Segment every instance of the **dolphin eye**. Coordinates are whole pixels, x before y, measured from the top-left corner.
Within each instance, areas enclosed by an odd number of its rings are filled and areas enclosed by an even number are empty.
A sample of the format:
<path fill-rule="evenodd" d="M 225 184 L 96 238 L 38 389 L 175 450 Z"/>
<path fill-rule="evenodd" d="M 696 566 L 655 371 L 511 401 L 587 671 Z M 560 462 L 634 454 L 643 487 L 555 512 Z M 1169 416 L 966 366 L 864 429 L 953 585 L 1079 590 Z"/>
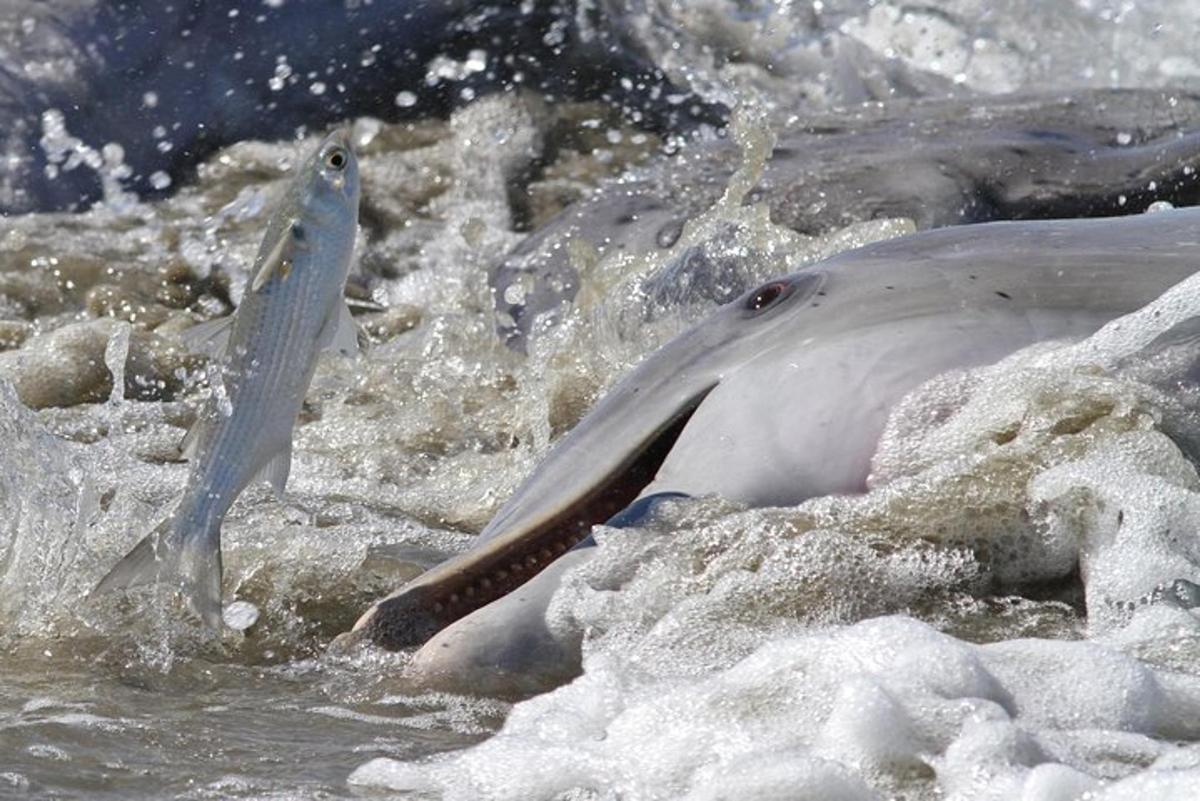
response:
<path fill-rule="evenodd" d="M 754 312 L 760 311 L 772 305 L 785 295 L 789 285 L 786 281 L 775 281 L 764 285 L 747 298 L 744 305 L 746 310 Z"/>
<path fill-rule="evenodd" d="M 342 148 L 336 147 L 328 151 L 324 157 L 324 162 L 327 167 L 334 170 L 340 171 L 345 168 L 348 160 L 346 151 Z"/>

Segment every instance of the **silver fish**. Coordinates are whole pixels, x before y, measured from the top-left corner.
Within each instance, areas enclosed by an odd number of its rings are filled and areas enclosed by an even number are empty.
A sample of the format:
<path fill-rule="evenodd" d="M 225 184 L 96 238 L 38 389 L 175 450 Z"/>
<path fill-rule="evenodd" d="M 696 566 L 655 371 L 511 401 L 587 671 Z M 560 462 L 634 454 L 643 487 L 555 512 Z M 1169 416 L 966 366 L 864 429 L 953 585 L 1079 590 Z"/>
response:
<path fill-rule="evenodd" d="M 292 430 L 321 351 L 330 347 L 350 354 L 357 350 L 356 330 L 342 298 L 356 237 L 359 194 L 358 163 L 344 132 L 330 134 L 299 168 L 270 220 L 242 300 L 234 315 L 192 327 L 184 338 L 195 349 L 206 350 L 220 362 L 220 375 L 204 413 L 180 445 L 193 464 L 184 494 L 175 512 L 150 533 L 99 582 L 92 595 L 167 579 L 176 581 L 204 622 L 215 629 L 221 625 L 221 574 L 220 527 L 229 508 L 245 487 L 259 478 L 269 481 L 277 496 L 282 495 L 290 469 Z"/>

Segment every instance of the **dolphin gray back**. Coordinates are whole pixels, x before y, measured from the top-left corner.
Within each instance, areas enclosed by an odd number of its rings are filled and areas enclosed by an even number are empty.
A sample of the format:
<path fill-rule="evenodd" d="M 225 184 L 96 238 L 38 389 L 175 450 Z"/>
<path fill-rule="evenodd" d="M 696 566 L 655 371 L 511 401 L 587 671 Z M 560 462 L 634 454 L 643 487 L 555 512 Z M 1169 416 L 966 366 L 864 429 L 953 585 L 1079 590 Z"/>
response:
<path fill-rule="evenodd" d="M 856 301 L 865 304 L 851 325 L 864 323 L 863 314 L 876 314 L 881 319 L 897 319 L 928 304 L 914 298 L 905 303 L 905 297 L 926 294 L 933 303 L 960 305 L 966 303 L 1036 309 L 1123 313 L 1143 306 L 1200 268 L 1200 207 L 1196 207 L 1118 218 L 1007 222 L 939 229 L 876 243 L 840 254 L 813 267 L 829 274 L 828 300 L 851 312 Z M 941 283 L 942 292 L 930 292 Z"/>

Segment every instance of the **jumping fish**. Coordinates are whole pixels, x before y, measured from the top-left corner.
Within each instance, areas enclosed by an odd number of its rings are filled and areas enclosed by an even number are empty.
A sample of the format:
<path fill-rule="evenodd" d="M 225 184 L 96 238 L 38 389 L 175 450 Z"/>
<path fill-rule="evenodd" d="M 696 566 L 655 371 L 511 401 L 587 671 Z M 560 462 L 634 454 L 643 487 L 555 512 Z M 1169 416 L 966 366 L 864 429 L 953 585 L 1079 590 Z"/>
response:
<path fill-rule="evenodd" d="M 233 315 L 192 327 L 185 338 L 190 346 L 207 351 L 222 365 L 207 407 L 180 447 L 193 464 L 184 494 L 175 512 L 133 548 L 98 584 L 92 595 L 174 577 L 205 624 L 218 629 L 221 622 L 221 576 L 220 527 L 229 508 L 245 487 L 259 478 L 269 481 L 277 497 L 283 492 L 290 469 L 292 430 L 321 351 L 330 347 L 349 354 L 357 350 L 356 331 L 342 297 L 354 246 L 359 198 L 359 178 L 356 158 L 344 132 L 328 135 L 299 169 L 271 218 L 242 301 Z"/>

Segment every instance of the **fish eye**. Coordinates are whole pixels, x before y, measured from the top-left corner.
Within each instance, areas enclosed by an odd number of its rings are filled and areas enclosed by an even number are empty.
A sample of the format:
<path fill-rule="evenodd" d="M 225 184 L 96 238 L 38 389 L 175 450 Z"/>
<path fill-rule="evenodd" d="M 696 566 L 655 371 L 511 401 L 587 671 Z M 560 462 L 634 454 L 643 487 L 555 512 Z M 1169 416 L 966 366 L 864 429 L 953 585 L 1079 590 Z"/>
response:
<path fill-rule="evenodd" d="M 758 312 L 774 304 L 787 294 L 789 284 L 785 281 L 774 281 L 762 286 L 746 299 L 744 306 L 745 309 L 752 312 Z"/>
<path fill-rule="evenodd" d="M 324 163 L 328 168 L 339 171 L 345 168 L 348 160 L 346 151 L 342 148 L 336 147 L 327 152 L 324 158 Z"/>

